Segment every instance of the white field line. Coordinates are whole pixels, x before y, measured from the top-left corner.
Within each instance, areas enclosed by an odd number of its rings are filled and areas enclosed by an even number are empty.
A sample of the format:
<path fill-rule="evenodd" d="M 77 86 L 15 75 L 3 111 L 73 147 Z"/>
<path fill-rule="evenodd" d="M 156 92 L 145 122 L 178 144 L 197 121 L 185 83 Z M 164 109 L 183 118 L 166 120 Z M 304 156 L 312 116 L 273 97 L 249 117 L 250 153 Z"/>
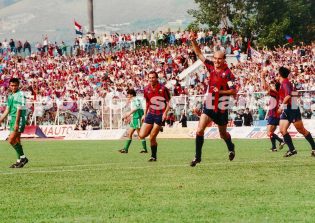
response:
<path fill-rule="evenodd" d="M 31 168 L 17 169 L 13 169 L 10 172 L 6 171 L 0 171 L 0 175 L 5 175 L 26 174 L 39 174 L 52 173 L 75 172 L 82 172 L 97 171 L 101 171 L 108 170 L 108 167 L 112 167 L 114 166 L 121 165 L 121 163 L 105 163 L 103 164 L 88 164 L 84 165 L 62 166 L 58 166 L 45 169 Z M 189 161 L 185 164 L 171 165 L 159 165 L 156 163 L 151 163 L 147 165 L 143 166 L 135 166 L 123 167 L 119 166 L 110 169 L 117 170 L 129 170 L 136 169 L 153 168 L 154 166 L 157 168 L 165 168 L 188 167 L 192 169 L 189 165 Z M 200 164 L 193 168 L 198 168 L 199 165 L 204 166 L 224 165 L 233 164 L 249 164 L 272 163 L 279 163 L 290 162 L 290 160 L 265 161 L 255 161 L 232 162 L 219 162 L 213 163 L 209 162 Z M 93 167 L 86 169 L 80 169 L 83 167 Z M 107 167 L 105 168 L 92 168 L 94 167 Z M 55 169 L 59 167 L 61 169 Z M 78 168 L 76 169 L 70 169 L 72 168 Z"/>

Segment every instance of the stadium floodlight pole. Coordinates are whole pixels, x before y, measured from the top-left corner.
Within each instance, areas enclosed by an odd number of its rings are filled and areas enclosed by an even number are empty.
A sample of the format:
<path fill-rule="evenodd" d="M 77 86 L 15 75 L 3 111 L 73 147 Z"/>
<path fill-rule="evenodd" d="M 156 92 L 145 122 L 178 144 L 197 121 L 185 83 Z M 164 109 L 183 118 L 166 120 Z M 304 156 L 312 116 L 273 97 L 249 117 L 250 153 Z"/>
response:
<path fill-rule="evenodd" d="M 90 33 L 94 33 L 94 22 L 93 7 L 93 0 L 87 0 L 88 2 L 88 15 L 89 27 L 89 31 Z"/>

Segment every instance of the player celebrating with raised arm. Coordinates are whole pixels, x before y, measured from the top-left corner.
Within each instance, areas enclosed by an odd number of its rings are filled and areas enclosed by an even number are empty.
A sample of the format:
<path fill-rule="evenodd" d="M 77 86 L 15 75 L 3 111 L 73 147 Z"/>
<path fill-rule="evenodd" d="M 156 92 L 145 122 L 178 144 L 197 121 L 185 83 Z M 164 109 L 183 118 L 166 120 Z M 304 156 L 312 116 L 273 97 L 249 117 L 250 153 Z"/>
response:
<path fill-rule="evenodd" d="M 284 67 L 280 67 L 279 70 L 278 76 L 281 84 L 279 92 L 280 100 L 281 104 L 278 111 L 281 114 L 279 128 L 280 126 L 280 131 L 283 136 L 285 143 L 288 145 L 289 149 L 285 154 L 284 157 L 289 157 L 298 154 L 293 144 L 292 139 L 287 130 L 292 122 L 298 132 L 304 136 L 311 146 L 312 151 L 311 152 L 311 156 L 315 157 L 315 145 L 314 140 L 310 132 L 305 129 L 303 123 L 301 119 L 301 113 L 296 100 L 297 98 L 297 94 L 294 94 L 293 86 L 289 80 L 288 77 L 290 73 L 290 70 Z"/>
<path fill-rule="evenodd" d="M 8 141 L 12 146 L 15 150 L 17 154 L 17 159 L 16 163 L 12 164 L 9 168 L 22 168 L 27 162 L 28 164 L 28 159 L 25 157 L 21 143 L 21 134 L 24 130 L 26 123 L 26 98 L 23 92 L 19 88 L 19 79 L 15 78 L 11 78 L 9 82 L 9 88 L 11 92 L 9 96 L 8 96 L 6 109 L 3 114 L 0 118 L 0 123 L 9 115 L 11 119 L 10 122 L 10 133 Z"/>
<path fill-rule="evenodd" d="M 139 137 L 140 128 L 142 122 L 142 118 L 144 114 L 144 110 L 142 105 L 142 101 L 137 97 L 136 98 L 136 94 L 135 90 L 131 89 L 127 91 L 127 97 L 130 102 L 131 108 L 132 109 L 123 116 L 123 120 L 127 120 L 131 115 L 132 117 L 130 123 L 130 128 L 128 132 L 128 138 L 126 142 L 125 147 L 122 149 L 118 151 L 121 153 L 128 153 L 128 150 L 130 145 L 132 141 L 132 137 L 134 132 L 137 131 Z M 142 144 L 143 150 L 139 153 L 147 153 L 146 143 L 145 138 L 140 138 Z"/>
<path fill-rule="evenodd" d="M 162 122 L 166 120 L 168 112 L 170 108 L 170 94 L 168 89 L 162 84 L 158 83 L 158 75 L 155 71 L 151 71 L 148 75 L 149 80 L 149 84 L 144 90 L 144 96 L 146 100 L 146 108 L 144 114 L 144 123 L 140 130 L 139 137 L 144 138 L 150 135 L 151 157 L 148 161 L 157 161 L 157 146 L 158 146 L 156 138 L 159 133 Z"/>
<path fill-rule="evenodd" d="M 264 70 L 261 75 L 261 82 L 263 89 L 268 91 L 268 93 L 270 96 L 268 116 L 267 129 L 267 134 L 271 141 L 272 145 L 271 151 L 274 152 L 278 151 L 277 150 L 276 145 L 276 140 L 279 141 L 279 150 L 281 150 L 285 144 L 283 140 L 274 133 L 276 129 L 279 124 L 280 118 L 280 114 L 277 112 L 279 103 L 279 95 L 280 83 L 276 81 L 271 83 L 271 85 L 267 85 L 266 80 L 267 70 Z"/>
<path fill-rule="evenodd" d="M 199 59 L 203 62 L 210 74 L 208 81 L 208 89 L 207 89 L 203 112 L 200 117 L 196 134 L 195 157 L 190 164 L 193 168 L 196 164 L 201 162 L 202 148 L 204 141 L 204 131 L 208 124 L 212 121 L 218 125 L 220 136 L 225 141 L 228 148 L 229 154 L 229 160 L 232 161 L 235 156 L 234 144 L 232 142 L 230 134 L 227 132 L 228 114 L 228 109 L 225 105 L 229 105 L 229 96 L 236 95 L 236 90 L 234 85 L 235 77 L 227 66 L 225 59 L 225 53 L 220 51 L 215 52 L 213 56 L 214 62 L 210 61 L 204 57 L 196 41 L 196 34 L 191 31 L 190 37 L 192 44 L 193 49 Z"/>

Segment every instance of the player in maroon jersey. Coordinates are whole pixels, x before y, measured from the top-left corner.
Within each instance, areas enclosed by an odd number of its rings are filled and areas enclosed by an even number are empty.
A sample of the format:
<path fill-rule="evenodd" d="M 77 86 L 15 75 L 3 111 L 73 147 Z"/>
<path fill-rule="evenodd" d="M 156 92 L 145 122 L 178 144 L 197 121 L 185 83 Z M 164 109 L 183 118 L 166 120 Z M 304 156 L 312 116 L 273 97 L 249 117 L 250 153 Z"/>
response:
<path fill-rule="evenodd" d="M 204 142 L 204 131 L 208 124 L 212 121 L 217 124 L 220 133 L 220 137 L 226 142 L 229 152 L 229 160 L 232 161 L 235 156 L 234 144 L 232 142 L 230 134 L 227 132 L 228 114 L 229 99 L 231 95 L 236 95 L 236 90 L 234 85 L 235 77 L 227 66 L 225 59 L 225 53 L 220 51 L 215 52 L 213 57 L 214 61 L 210 61 L 204 57 L 196 41 L 196 34 L 192 32 L 190 35 L 191 40 L 193 49 L 199 59 L 203 62 L 207 69 L 210 74 L 208 81 L 208 89 L 207 89 L 203 112 L 200 117 L 196 134 L 196 144 L 195 151 L 196 149 L 195 157 L 190 164 L 193 168 L 196 164 L 201 162 L 202 147 Z"/>
<path fill-rule="evenodd" d="M 274 81 L 269 85 L 267 85 L 266 81 L 267 69 L 262 72 L 261 78 L 261 82 L 263 89 L 268 91 L 268 93 L 270 96 L 269 106 L 268 117 L 267 130 L 267 134 L 271 141 L 272 145 L 271 151 L 274 152 L 278 151 L 277 150 L 276 145 L 276 140 L 279 141 L 279 149 L 281 150 L 285 144 L 283 140 L 274 133 L 276 129 L 279 124 L 280 118 L 280 114 L 277 113 L 279 102 L 279 94 L 278 92 L 280 87 L 280 83 L 276 81 Z"/>
<path fill-rule="evenodd" d="M 279 96 L 281 105 L 277 111 L 281 114 L 279 128 L 280 126 L 280 131 L 283 136 L 285 143 L 288 145 L 289 149 L 285 154 L 284 157 L 289 157 L 298 154 L 293 144 L 292 139 L 287 130 L 292 122 L 298 132 L 304 136 L 311 146 L 312 151 L 311 152 L 311 156 L 315 157 L 315 144 L 311 134 L 308 130 L 305 129 L 302 121 L 301 114 L 297 101 L 298 94 L 294 90 L 292 83 L 289 81 L 288 77 L 290 73 L 290 70 L 284 67 L 280 67 L 279 70 L 278 77 L 281 84 L 279 92 Z"/>
<path fill-rule="evenodd" d="M 139 136 L 140 138 L 149 136 L 150 134 L 151 157 L 148 161 L 157 161 L 157 143 L 156 138 L 160 130 L 163 121 L 165 121 L 167 117 L 167 114 L 170 108 L 169 102 L 171 97 L 168 89 L 162 84 L 158 83 L 158 75 L 155 71 L 151 71 L 148 75 L 149 80 L 149 84 L 144 90 L 144 97 L 146 100 L 146 108 L 144 114 L 144 123 L 140 130 Z"/>

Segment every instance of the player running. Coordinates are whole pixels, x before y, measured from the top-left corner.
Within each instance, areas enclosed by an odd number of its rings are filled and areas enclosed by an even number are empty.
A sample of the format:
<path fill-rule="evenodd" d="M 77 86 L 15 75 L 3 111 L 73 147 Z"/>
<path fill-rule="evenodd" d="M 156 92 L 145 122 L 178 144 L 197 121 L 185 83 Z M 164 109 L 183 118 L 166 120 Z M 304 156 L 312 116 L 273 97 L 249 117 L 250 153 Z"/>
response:
<path fill-rule="evenodd" d="M 158 75 L 155 71 L 151 71 L 148 75 L 149 81 L 149 85 L 145 87 L 144 92 L 144 96 L 146 100 L 146 106 L 144 118 L 144 123 L 140 130 L 139 137 L 144 138 L 150 135 L 151 157 L 149 160 L 150 162 L 157 161 L 157 146 L 158 146 L 156 138 L 160 131 L 161 126 L 163 121 L 165 121 L 167 117 L 167 114 L 170 108 L 170 104 L 169 102 L 171 98 L 169 91 L 164 85 L 158 82 Z"/>
<path fill-rule="evenodd" d="M 120 153 L 128 153 L 128 150 L 132 141 L 132 138 L 135 131 L 137 131 L 138 135 L 139 136 L 140 129 L 142 124 L 142 118 L 144 114 L 144 110 L 140 98 L 136 97 L 136 93 L 135 90 L 131 89 L 127 91 L 127 97 L 129 101 L 131 106 L 131 110 L 124 115 L 123 118 L 124 121 L 128 120 L 129 116 L 130 118 L 131 116 L 130 127 L 128 131 L 128 138 L 125 144 L 124 148 L 119 150 Z M 140 139 L 142 144 L 143 150 L 140 151 L 140 153 L 147 153 L 146 143 L 145 138 L 141 138 L 139 137 Z"/>

